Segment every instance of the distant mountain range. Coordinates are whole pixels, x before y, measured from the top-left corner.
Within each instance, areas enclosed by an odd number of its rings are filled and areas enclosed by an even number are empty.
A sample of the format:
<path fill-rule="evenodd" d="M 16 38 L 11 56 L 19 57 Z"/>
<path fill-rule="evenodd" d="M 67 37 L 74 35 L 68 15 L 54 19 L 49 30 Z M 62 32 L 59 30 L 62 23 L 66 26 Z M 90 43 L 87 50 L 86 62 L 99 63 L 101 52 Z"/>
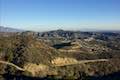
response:
<path fill-rule="evenodd" d="M 96 39 L 100 39 L 103 40 L 104 39 L 105 40 L 109 38 L 111 39 L 112 38 L 115 36 L 115 38 L 120 38 L 120 33 L 118 32 L 86 32 L 76 31 L 72 31 L 58 30 L 53 30 L 55 31 L 42 32 L 38 32 L 37 35 L 39 37 L 53 38 L 64 38 L 69 40 L 70 39 L 85 39 L 91 37 Z"/>
<path fill-rule="evenodd" d="M 23 30 L 12 28 L 0 26 L 0 32 L 20 32 L 25 31 Z"/>

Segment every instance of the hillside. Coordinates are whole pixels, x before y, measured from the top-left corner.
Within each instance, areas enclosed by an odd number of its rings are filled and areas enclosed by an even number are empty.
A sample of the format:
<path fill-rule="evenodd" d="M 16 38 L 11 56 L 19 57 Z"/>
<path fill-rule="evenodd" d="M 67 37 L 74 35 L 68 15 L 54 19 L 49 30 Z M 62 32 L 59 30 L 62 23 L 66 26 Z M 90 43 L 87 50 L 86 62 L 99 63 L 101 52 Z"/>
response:
<path fill-rule="evenodd" d="M 119 33 L 112 35 L 114 34 L 109 33 L 109 34 L 110 35 L 106 34 L 109 39 L 108 40 L 99 38 L 98 39 L 94 37 L 90 36 L 80 39 L 82 38 L 75 38 L 73 39 L 65 37 L 60 37 L 52 36 L 54 37 L 44 36 L 40 37 L 38 34 L 40 33 L 31 32 L 13 33 L 12 34 L 8 33 L 3 33 L 4 32 L 0 33 L 8 36 L 0 36 L 0 79 L 2 80 L 6 79 L 7 80 L 11 80 L 15 79 L 22 80 L 29 80 L 50 79 L 74 79 L 87 80 L 91 80 L 95 79 L 96 80 L 100 78 L 100 77 L 104 77 L 101 79 L 108 79 L 109 75 L 116 73 L 118 74 L 120 70 L 120 62 L 119 64 L 120 56 L 120 46 L 119 48 L 120 43 L 115 41 L 118 41 L 120 35 L 118 35 Z M 120 78 L 116 75 L 110 80 L 116 80 L 116 78 L 118 79 Z M 65 33 L 61 33 L 62 36 Z M 103 32 L 99 34 L 103 35 Z M 56 35 L 56 33 L 53 34 Z M 87 33 L 83 34 L 86 35 L 86 34 Z M 96 37 L 98 36 L 97 34 Z"/>

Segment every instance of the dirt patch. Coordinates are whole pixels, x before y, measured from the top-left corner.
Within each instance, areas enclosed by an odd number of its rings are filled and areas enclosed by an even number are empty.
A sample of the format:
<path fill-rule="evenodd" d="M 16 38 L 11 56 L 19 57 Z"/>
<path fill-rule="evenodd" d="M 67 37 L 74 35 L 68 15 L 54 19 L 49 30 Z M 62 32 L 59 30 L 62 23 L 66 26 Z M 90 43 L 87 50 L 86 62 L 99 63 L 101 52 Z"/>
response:
<path fill-rule="evenodd" d="M 46 65 L 40 64 L 36 65 L 38 64 L 28 63 L 25 65 L 24 64 L 24 69 L 32 73 L 33 76 L 40 74 L 44 75 L 47 74 L 48 70 L 49 72 L 49 67 Z"/>
<path fill-rule="evenodd" d="M 79 62 L 75 59 L 73 58 L 64 58 L 58 57 L 54 59 L 51 61 L 51 65 L 52 64 L 56 66 L 62 66 L 71 64 L 75 64 Z"/>

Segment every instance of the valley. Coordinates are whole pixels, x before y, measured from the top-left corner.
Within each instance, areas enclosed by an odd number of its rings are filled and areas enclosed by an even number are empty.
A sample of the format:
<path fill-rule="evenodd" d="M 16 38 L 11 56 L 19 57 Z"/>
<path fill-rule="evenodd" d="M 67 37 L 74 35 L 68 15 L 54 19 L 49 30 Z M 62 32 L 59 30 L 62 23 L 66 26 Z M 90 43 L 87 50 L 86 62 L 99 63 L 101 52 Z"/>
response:
<path fill-rule="evenodd" d="M 120 34 L 118 31 L 117 33 L 111 32 L 85 32 L 57 30 L 56 31 L 44 32 L 35 32 L 31 31 L 19 32 L 8 32 L 10 33 L 4 32 L 0 32 L 0 75 L 1 73 L 0 78 L 2 80 L 12 80 L 16 79 L 21 80 L 30 80 L 51 79 L 70 79 L 88 80 L 101 79 L 106 80 L 108 79 L 110 74 L 119 73 L 120 69 L 120 61 L 119 63 L 120 57 L 120 41 L 119 43 L 120 38 Z M 118 75 L 112 75 L 114 76 L 110 79 L 113 80 L 120 79 Z"/>

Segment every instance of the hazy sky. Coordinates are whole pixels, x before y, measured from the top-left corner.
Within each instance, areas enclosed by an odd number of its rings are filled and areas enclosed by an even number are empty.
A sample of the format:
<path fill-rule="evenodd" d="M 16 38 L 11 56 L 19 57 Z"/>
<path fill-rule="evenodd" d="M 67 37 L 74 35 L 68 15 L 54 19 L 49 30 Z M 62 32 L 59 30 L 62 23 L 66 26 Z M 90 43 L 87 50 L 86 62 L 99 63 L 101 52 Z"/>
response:
<path fill-rule="evenodd" d="M 81 29 L 90 30 L 94 29 L 99 30 L 120 30 L 120 0 L 0 0 L 0 25 L 5 26 L 16 28 L 27 29 L 31 29 L 39 31 L 48 30 L 60 29 L 60 28 L 64 29 L 75 30 L 83 30 Z"/>

